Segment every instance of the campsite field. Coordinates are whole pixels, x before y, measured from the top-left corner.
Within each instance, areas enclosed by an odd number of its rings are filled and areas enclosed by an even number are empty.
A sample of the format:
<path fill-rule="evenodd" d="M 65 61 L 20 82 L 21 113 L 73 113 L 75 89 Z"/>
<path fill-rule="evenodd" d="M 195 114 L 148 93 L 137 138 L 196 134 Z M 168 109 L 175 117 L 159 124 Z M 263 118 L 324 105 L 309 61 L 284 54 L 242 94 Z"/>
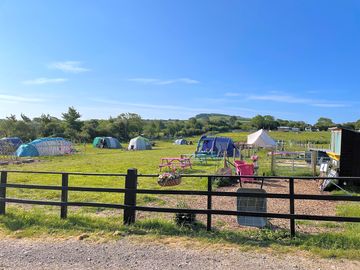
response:
<path fill-rule="evenodd" d="M 77 151 L 74 155 L 47 157 L 41 157 L 37 158 L 37 162 L 27 164 L 15 165 L 8 165 L 6 169 L 41 171 L 68 172 L 122 173 L 126 173 L 127 169 L 132 168 L 137 168 L 139 174 L 155 174 L 159 173 L 159 165 L 161 157 L 178 157 L 182 154 L 192 154 L 196 149 L 196 143 L 193 145 L 175 145 L 170 141 L 156 141 L 156 145 L 152 151 L 135 151 L 104 149 L 93 148 L 90 144 L 77 145 Z M 71 176 L 69 181 L 70 185 L 77 186 L 108 187 L 123 187 L 124 180 L 117 177 L 93 177 Z M 54 185 L 59 185 L 61 182 L 61 176 L 51 175 L 33 175 L 11 174 L 9 177 L 9 182 Z M 313 141 L 321 141 L 330 137 L 329 132 L 306 132 L 302 133 L 276 132 L 270 134 L 276 139 L 286 139 L 286 141 L 309 141 L 311 137 Z M 54 200 L 59 198 L 59 192 L 43 190 L 38 191 L 24 190 L 8 190 L 8 196 L 36 199 L 43 199 Z M 113 202 L 119 199 L 119 195 L 106 193 L 102 194 L 89 192 L 85 192 L 77 193 L 75 192 L 70 194 L 72 199 L 83 201 L 92 201 Z M 200 174 L 214 174 L 223 165 L 223 161 L 214 161 L 210 160 L 205 163 L 193 162 L 193 169 L 186 169 L 183 173 Z M 198 179 L 184 178 L 181 189 L 197 189 L 204 190 L 206 187 L 206 179 Z M 259 163 L 260 165 L 259 174 L 263 174 L 270 175 L 270 157 L 266 156 L 267 151 L 263 150 L 257 153 L 260 157 Z M 156 178 L 144 178 L 139 182 L 140 188 L 159 188 Z M 245 141 L 248 133 L 233 133 L 219 134 L 219 136 L 227 136 L 232 138 L 236 141 Z M 152 196 L 143 196 L 144 201 L 152 200 Z M 195 142 L 199 138 L 189 138 Z M 290 151 L 297 147 L 295 146 L 289 147 Z M 310 169 L 306 169 L 308 174 Z"/>
<path fill-rule="evenodd" d="M 122 234 L 141 234 L 179 236 L 189 235 L 200 241 L 233 244 L 269 246 L 280 249 L 291 249 L 295 247 L 316 252 L 325 256 L 337 256 L 360 259 L 358 252 L 360 248 L 360 229 L 358 224 L 314 223 L 298 222 L 299 226 L 305 229 L 296 240 L 289 241 L 287 232 L 280 229 L 274 230 L 237 229 L 236 222 L 232 220 L 220 219 L 214 221 L 215 231 L 211 233 L 207 233 L 202 229 L 191 231 L 185 228 L 177 228 L 172 221 L 173 215 L 165 214 L 154 215 L 147 213 L 139 213 L 137 224 L 129 228 L 122 226 L 122 211 L 97 208 L 85 208 L 70 207 L 69 212 L 69 218 L 65 220 L 59 220 L 59 207 L 39 206 L 18 206 L 10 205 L 6 216 L 0 217 L 0 232 L 9 235 L 20 237 L 51 235 L 67 237 L 89 232 L 93 237 L 114 237 L 113 232 L 118 231 Z M 74 155 L 53 157 L 39 157 L 35 163 L 16 165 L 9 165 L 0 169 L 33 171 L 79 172 L 126 173 L 127 168 L 137 168 L 139 174 L 156 174 L 160 172 L 158 166 L 162 157 L 174 157 L 195 152 L 196 145 L 176 145 L 168 141 L 156 141 L 156 147 L 150 151 L 137 151 L 98 149 L 94 148 L 89 144 L 77 146 L 77 151 Z M 74 186 L 101 187 L 124 187 L 124 177 L 98 177 L 70 176 L 69 185 Z M 175 206 L 180 201 L 185 201 L 191 206 L 197 206 L 204 203 L 199 199 L 175 198 L 170 196 L 138 195 L 138 205 L 165 206 Z M 69 192 L 69 201 L 90 202 L 123 203 L 123 195 L 112 193 L 78 192 Z M 61 185 L 61 175 L 37 175 L 9 173 L 8 183 L 19 183 L 53 185 Z M 325 146 L 330 138 L 330 134 L 325 132 L 299 133 L 272 132 L 271 136 L 275 139 L 282 139 L 288 141 L 316 141 Z M 10 189 L 6 190 L 8 197 L 38 200 L 52 200 L 59 201 L 60 191 L 16 189 Z M 200 174 L 212 174 L 223 165 L 223 161 L 208 161 L 207 163 L 193 162 L 193 169 L 187 169 L 183 173 Z M 207 178 L 183 178 L 182 184 L 171 189 L 206 190 Z M 356 205 L 332 205 L 332 214 L 339 213 L 351 216 L 360 216 L 360 208 Z M 139 188 L 160 189 L 156 177 L 152 178 L 139 177 Z M 269 163 L 266 151 L 258 152 L 260 159 L 261 173 L 269 172 Z M 247 133 L 229 133 L 220 135 L 232 137 L 236 141 L 245 141 Z M 307 186 L 307 192 L 318 192 L 317 185 L 313 183 L 311 187 Z M 233 202 L 224 206 L 231 209 Z M 272 207 L 279 207 L 278 203 L 274 202 Z M 286 150 L 293 151 L 298 145 Z M 204 217 L 199 217 L 200 222 L 204 221 Z M 198 138 L 189 138 L 196 142 Z M 222 202 L 213 202 L 221 206 Z M 276 191 L 276 185 L 272 189 Z"/>

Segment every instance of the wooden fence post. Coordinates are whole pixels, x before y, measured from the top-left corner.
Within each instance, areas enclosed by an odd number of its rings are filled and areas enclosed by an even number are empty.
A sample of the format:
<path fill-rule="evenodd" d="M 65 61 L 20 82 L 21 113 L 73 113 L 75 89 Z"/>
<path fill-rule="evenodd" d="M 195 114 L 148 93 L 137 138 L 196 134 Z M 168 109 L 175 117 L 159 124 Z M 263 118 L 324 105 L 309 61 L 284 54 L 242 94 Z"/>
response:
<path fill-rule="evenodd" d="M 1 186 L 0 187 L 0 198 L 5 200 L 1 201 L 0 202 L 0 213 L 1 215 L 5 215 L 6 211 L 6 201 L 5 203 L 6 196 L 6 192 L 7 176 L 7 172 L 3 171 L 1 173 L 1 178 L 0 182 Z"/>
<path fill-rule="evenodd" d="M 271 151 L 271 175 L 274 176 L 275 174 L 275 156 L 273 151 Z"/>
<path fill-rule="evenodd" d="M 207 215 L 207 231 L 211 231 L 212 223 L 212 216 L 209 212 Z M 207 210 L 211 210 L 212 208 L 212 195 L 210 194 L 208 194 L 207 199 Z M 212 177 L 208 177 L 208 192 L 212 192 Z"/>
<path fill-rule="evenodd" d="M 289 178 L 289 185 L 290 203 L 290 213 L 291 215 L 295 214 L 295 205 L 294 188 L 294 178 Z M 295 220 L 294 218 L 290 218 L 290 227 L 291 237 L 295 237 Z"/>
<path fill-rule="evenodd" d="M 312 172 L 313 176 L 316 176 L 317 172 L 316 168 L 317 166 L 317 162 L 318 152 L 316 151 L 311 151 L 311 164 Z"/>
<path fill-rule="evenodd" d="M 68 195 L 68 175 L 67 173 L 63 173 L 62 176 L 62 182 L 61 199 L 61 203 L 62 203 L 61 207 L 61 211 L 60 216 L 62 219 L 66 219 L 67 217 L 67 213 L 68 207 L 67 209 Z"/>
<path fill-rule="evenodd" d="M 136 205 L 136 200 L 137 178 L 137 169 L 128 169 L 125 181 L 125 191 L 124 202 L 125 206 L 127 206 L 124 210 L 124 225 L 129 225 L 134 223 L 135 221 L 136 215 L 136 211 L 134 208 Z"/>

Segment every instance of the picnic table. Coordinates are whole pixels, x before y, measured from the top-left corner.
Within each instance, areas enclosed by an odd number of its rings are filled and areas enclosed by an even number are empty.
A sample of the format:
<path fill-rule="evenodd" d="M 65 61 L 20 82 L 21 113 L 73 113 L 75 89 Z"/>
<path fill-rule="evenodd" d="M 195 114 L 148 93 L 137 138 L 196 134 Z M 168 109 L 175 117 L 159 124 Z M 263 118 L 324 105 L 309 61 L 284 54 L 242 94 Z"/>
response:
<path fill-rule="evenodd" d="M 163 167 L 167 167 L 170 169 L 174 169 L 179 168 L 183 169 L 188 167 L 192 168 L 190 157 L 163 157 L 165 158 L 161 158 L 161 162 L 159 165 L 160 172 Z"/>

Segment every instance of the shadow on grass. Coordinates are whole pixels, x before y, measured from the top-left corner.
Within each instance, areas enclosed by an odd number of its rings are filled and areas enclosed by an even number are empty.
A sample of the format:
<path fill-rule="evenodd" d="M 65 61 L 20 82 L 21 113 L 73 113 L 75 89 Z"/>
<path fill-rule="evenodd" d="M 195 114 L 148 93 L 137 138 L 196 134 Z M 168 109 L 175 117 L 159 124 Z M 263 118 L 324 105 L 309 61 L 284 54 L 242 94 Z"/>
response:
<path fill-rule="evenodd" d="M 191 227 L 180 227 L 169 221 L 157 220 L 146 220 L 137 222 L 132 226 L 125 229 L 130 233 L 137 234 L 138 232 L 155 234 L 163 236 L 178 236 L 202 239 L 215 243 L 227 243 L 261 247 L 267 247 L 274 244 L 278 244 L 292 246 L 299 241 L 290 238 L 290 234 L 286 231 L 273 231 L 268 229 L 260 230 L 237 231 L 219 230 L 214 229 L 211 231 L 206 231 L 206 226 L 201 223 L 197 223 Z"/>

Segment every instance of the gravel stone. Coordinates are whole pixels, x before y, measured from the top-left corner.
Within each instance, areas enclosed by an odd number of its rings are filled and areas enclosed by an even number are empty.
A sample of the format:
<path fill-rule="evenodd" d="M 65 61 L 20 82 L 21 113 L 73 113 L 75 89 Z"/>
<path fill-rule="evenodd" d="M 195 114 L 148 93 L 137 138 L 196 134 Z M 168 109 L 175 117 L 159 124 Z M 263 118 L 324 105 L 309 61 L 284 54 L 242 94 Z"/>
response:
<path fill-rule="evenodd" d="M 245 252 L 233 249 L 226 250 L 206 248 L 200 250 L 186 247 L 149 242 L 140 243 L 123 238 L 114 242 L 104 243 L 95 243 L 86 241 L 68 240 L 48 240 L 0 239 L 0 269 L 22 269 L 26 270 L 47 269 L 105 269 L 109 270 L 114 269 L 189 269 L 245 269 L 249 270 L 262 269 L 282 269 L 286 270 L 301 269 L 342 269 L 351 270 L 360 269 L 360 262 L 356 261 L 327 259 L 316 259 L 297 254 L 290 254 L 275 255 L 270 253 L 265 255 L 258 252 Z"/>

